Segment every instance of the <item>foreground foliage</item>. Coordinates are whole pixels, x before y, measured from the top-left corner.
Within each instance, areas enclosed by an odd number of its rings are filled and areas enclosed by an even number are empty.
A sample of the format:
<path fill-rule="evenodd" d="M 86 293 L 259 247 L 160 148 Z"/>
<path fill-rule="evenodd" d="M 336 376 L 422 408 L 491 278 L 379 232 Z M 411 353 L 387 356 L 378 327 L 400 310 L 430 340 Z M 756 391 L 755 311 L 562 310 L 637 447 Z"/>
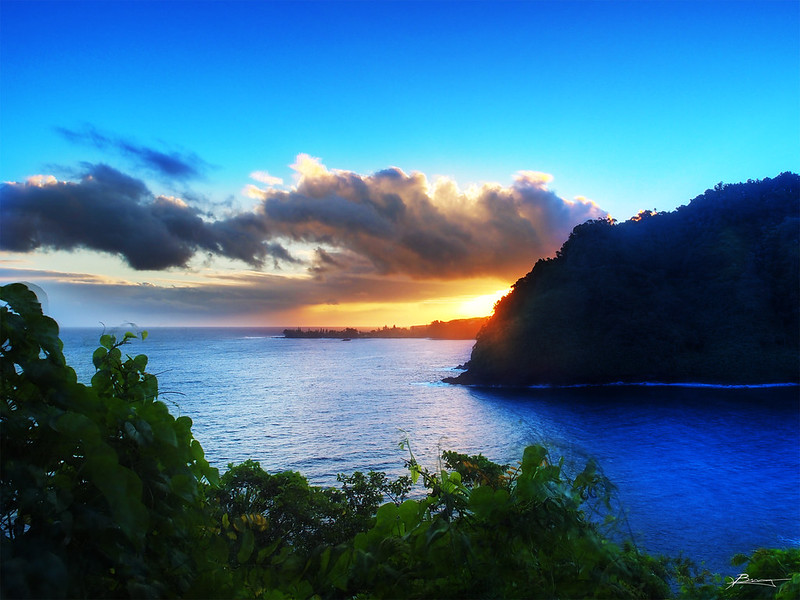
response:
<path fill-rule="evenodd" d="M 800 589 L 799 550 L 761 550 L 741 560 L 752 579 L 775 578 L 777 587 L 756 584 L 732 586 L 681 561 L 654 558 L 638 552 L 632 544 L 616 543 L 610 502 L 613 488 L 592 462 L 572 477 L 539 446 L 527 447 L 518 466 L 498 465 L 483 457 L 444 452 L 442 468 L 432 472 L 417 463 L 407 441 L 409 476 L 391 482 L 383 473 L 340 475 L 338 488 L 313 487 L 297 472 L 267 473 L 253 460 L 233 466 L 221 477 L 208 464 L 185 416 L 175 419 L 157 398 L 158 386 L 144 355 L 123 356 L 122 351 L 137 335 L 103 336 L 93 358 L 97 371 L 89 386 L 78 383 L 73 370 L 65 363 L 55 321 L 43 315 L 35 295 L 19 283 L 0 288 L 1 387 L 0 588 L 1 597 L 408 598 L 665 598 L 677 591 L 688 598 L 796 598 Z M 426 491 L 408 498 L 414 484 Z"/>
<path fill-rule="evenodd" d="M 92 359 L 97 370 L 89 387 L 77 382 L 74 370 L 66 365 L 56 322 L 43 315 L 35 294 L 19 283 L 2 287 L 2 351 L 0 394 L 2 481 L 0 504 L 0 527 L 2 531 L 2 583 L 4 595 L 75 596 L 95 597 L 109 595 L 151 596 L 178 595 L 188 588 L 194 575 L 190 549 L 202 515 L 195 509 L 200 503 L 202 478 L 216 484 L 217 474 L 204 459 L 201 445 L 192 438 L 190 418 L 174 418 L 158 397 L 157 378 L 145 372 L 147 358 L 143 355 L 123 358 L 120 348 L 134 335 L 128 333 L 121 342 L 106 334 Z"/>

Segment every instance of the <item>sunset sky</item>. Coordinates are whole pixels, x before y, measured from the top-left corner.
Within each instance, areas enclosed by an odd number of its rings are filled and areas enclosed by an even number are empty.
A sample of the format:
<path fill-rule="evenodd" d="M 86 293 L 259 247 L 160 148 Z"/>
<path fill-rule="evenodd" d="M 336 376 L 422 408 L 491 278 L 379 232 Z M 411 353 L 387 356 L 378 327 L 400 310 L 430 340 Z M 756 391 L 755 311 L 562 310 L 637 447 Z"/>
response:
<path fill-rule="evenodd" d="M 624 221 L 643 209 L 673 210 L 721 181 L 732 183 L 800 169 L 800 1 L 326 2 L 50 2 L 1 0 L 0 15 L 0 282 L 26 281 L 45 290 L 48 312 L 64 326 L 133 323 L 140 325 L 401 326 L 489 314 L 493 301 L 541 257 L 553 256 L 576 223 L 608 215 Z"/>

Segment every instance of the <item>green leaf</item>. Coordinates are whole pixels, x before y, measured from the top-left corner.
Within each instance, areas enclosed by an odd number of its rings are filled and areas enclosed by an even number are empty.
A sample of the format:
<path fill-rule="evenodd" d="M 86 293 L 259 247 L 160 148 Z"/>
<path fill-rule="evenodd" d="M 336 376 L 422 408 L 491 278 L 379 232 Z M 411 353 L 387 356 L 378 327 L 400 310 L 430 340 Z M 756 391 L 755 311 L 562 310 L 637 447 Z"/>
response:
<path fill-rule="evenodd" d="M 197 494 L 197 480 L 190 475 L 182 474 L 178 473 L 173 475 L 170 479 L 170 487 L 173 493 L 191 503 L 195 498 Z"/>
<path fill-rule="evenodd" d="M 336 588 L 343 591 L 347 589 L 347 583 L 348 567 L 352 560 L 353 553 L 352 549 L 347 548 L 339 555 L 329 573 L 329 579 Z"/>
<path fill-rule="evenodd" d="M 204 460 L 204 452 L 202 446 L 198 440 L 192 440 L 191 445 L 191 453 L 193 458 L 198 461 Z"/>
<path fill-rule="evenodd" d="M 358 532 L 354 538 L 352 543 L 353 545 L 353 549 L 357 551 L 365 551 L 367 547 L 369 539 L 365 532 Z"/>
<path fill-rule="evenodd" d="M 492 511 L 494 502 L 494 490 L 488 486 L 480 486 L 471 491 L 469 499 L 469 507 L 477 516 L 486 518 Z"/>
<path fill-rule="evenodd" d="M 154 419 L 152 422 L 152 430 L 155 440 L 159 442 L 176 448 L 178 444 L 176 434 L 172 424 L 169 423 L 162 419 Z"/>
<path fill-rule="evenodd" d="M 252 553 L 254 548 L 255 540 L 252 530 L 248 528 L 244 530 L 241 537 L 242 539 L 242 545 L 237 554 L 237 559 L 239 563 L 244 563 L 248 560 Z"/>
<path fill-rule="evenodd" d="M 328 567 L 331 555 L 332 548 L 329 546 L 325 548 L 325 549 L 320 556 L 319 561 L 319 573 L 325 573 Z"/>
<path fill-rule="evenodd" d="M 109 334 L 105 334 L 101 336 L 100 341 L 101 346 L 102 346 L 109 350 L 114 346 L 116 340 L 114 336 Z"/>
<path fill-rule="evenodd" d="M 395 524 L 398 518 L 399 511 L 397 506 L 393 503 L 387 503 L 378 508 L 376 515 L 376 526 L 380 526 L 390 524 Z"/>
<path fill-rule="evenodd" d="M 155 399 L 158 395 L 158 382 L 156 377 L 150 374 L 146 374 L 143 379 L 141 383 L 142 387 L 142 391 L 147 399 Z"/>
<path fill-rule="evenodd" d="M 98 369 L 100 368 L 107 355 L 107 349 L 103 347 L 99 347 L 94 351 L 92 358 L 93 365 Z"/>
<path fill-rule="evenodd" d="M 105 392 L 111 385 L 111 379 L 106 371 L 99 371 L 91 378 L 91 386 L 97 390 L 101 392 Z"/>
<path fill-rule="evenodd" d="M 143 372 L 145 371 L 148 361 L 148 357 L 143 354 L 139 354 L 133 358 L 134 365 L 138 371 Z"/>
<path fill-rule="evenodd" d="M 123 428 L 128 437 L 133 440 L 139 445 L 141 445 L 143 441 L 142 437 L 139 433 L 134 425 L 130 421 L 126 421 Z"/>
<path fill-rule="evenodd" d="M 87 465 L 92 483 L 99 489 L 107 501 L 114 519 L 124 534 L 139 547 L 143 543 L 149 520 L 148 511 L 141 501 L 142 491 L 141 479 L 132 471 L 119 465 L 112 451 L 108 452 L 100 452 L 95 449 L 90 455 L 87 451 Z"/>
<path fill-rule="evenodd" d="M 533 445 L 525 448 L 523 453 L 522 468 L 523 473 L 532 473 L 541 466 L 546 461 L 547 451 L 545 448 L 539 445 Z"/>
<path fill-rule="evenodd" d="M 419 478 L 421 472 L 419 466 L 415 463 L 409 464 L 409 468 L 411 475 L 412 484 L 416 484 Z"/>
<path fill-rule="evenodd" d="M 433 544 L 451 530 L 449 523 L 443 520 L 438 520 L 431 525 L 425 533 L 425 538 L 426 542 L 429 546 Z"/>
<path fill-rule="evenodd" d="M 211 486 L 215 487 L 219 486 L 220 478 L 218 469 L 205 462 L 202 469 L 202 474 L 206 479 Z"/>
<path fill-rule="evenodd" d="M 60 433 L 68 439 L 78 441 L 82 441 L 99 440 L 99 431 L 97 425 L 85 415 L 74 412 L 67 412 L 58 418 L 52 425 L 53 429 Z"/>
<path fill-rule="evenodd" d="M 398 508 L 398 515 L 406 527 L 407 531 L 411 530 L 419 521 L 420 509 L 420 504 L 416 500 L 408 499 L 403 502 Z"/>

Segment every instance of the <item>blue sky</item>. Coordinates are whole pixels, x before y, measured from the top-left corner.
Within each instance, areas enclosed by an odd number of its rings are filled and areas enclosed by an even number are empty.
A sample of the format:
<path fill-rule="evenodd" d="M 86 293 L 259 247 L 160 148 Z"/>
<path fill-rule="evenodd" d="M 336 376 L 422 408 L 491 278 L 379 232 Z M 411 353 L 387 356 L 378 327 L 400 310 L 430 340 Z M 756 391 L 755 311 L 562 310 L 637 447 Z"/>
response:
<path fill-rule="evenodd" d="M 184 260 L 141 262 L 134 269 L 124 247 L 52 233 L 51 243 L 29 248 L 2 246 L 2 280 L 31 280 L 49 293 L 51 312 L 65 324 L 95 324 L 100 313 L 109 321 L 137 320 L 147 324 L 292 324 L 392 325 L 467 315 L 473 295 L 489 299 L 528 271 L 539 255 L 549 255 L 577 222 L 606 212 L 623 221 L 643 209 L 672 210 L 717 183 L 769 177 L 800 166 L 800 3 L 794 1 L 556 2 L 2 2 L 0 10 L 0 180 L 20 186 L 33 175 L 52 176 L 59 185 L 78 184 L 103 166 L 113 170 L 105 180 L 106 202 L 119 204 L 114 186 L 133 179 L 144 186 L 126 201 L 152 208 L 166 197 L 215 226 L 214 242 L 181 241 Z M 365 230 L 330 214 L 353 185 L 382 194 L 390 178 L 374 176 L 391 167 L 402 169 L 405 192 L 397 192 L 409 217 L 402 230 Z M 478 221 L 496 221 L 485 182 L 493 183 L 516 209 L 511 218 L 539 242 L 510 236 L 508 246 L 486 240 L 508 235 L 501 223 L 479 241 Z M 259 215 L 262 247 L 255 258 L 219 237 L 237 215 Z M 472 241 L 480 254 L 449 244 L 450 270 L 433 248 L 433 223 Z M 379 237 L 397 242 L 400 252 L 375 247 Z M 482 263 L 459 277 L 454 262 Z M 456 191 L 433 190 L 436 182 L 454 182 Z M 300 207 L 315 226 L 299 224 Z M 327 196 L 313 196 L 324 178 Z M 435 218 L 426 215 L 426 202 L 436 205 Z"/>

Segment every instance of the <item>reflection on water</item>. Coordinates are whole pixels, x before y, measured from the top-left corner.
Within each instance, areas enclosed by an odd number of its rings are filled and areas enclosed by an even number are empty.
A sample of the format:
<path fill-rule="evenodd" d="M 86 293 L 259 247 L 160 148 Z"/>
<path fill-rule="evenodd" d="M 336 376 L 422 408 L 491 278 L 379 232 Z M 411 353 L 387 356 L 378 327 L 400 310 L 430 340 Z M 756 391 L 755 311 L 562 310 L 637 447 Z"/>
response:
<path fill-rule="evenodd" d="M 400 476 L 407 455 L 397 444 L 407 434 L 418 461 L 434 469 L 442 449 L 482 454 L 497 462 L 517 462 L 527 444 L 542 443 L 574 469 L 593 456 L 618 488 L 620 501 L 640 548 L 674 555 L 681 551 L 728 575 L 736 570 L 725 562 L 736 552 L 800 542 L 800 415 L 798 388 L 732 389 L 664 387 L 628 387 L 510 390 L 455 387 L 440 382 L 469 357 L 472 342 L 431 340 L 289 340 L 271 337 L 277 332 L 260 330 L 154 329 L 145 343 L 130 347 L 130 354 L 145 352 L 150 358 L 148 369 L 159 376 L 160 388 L 173 413 L 191 416 L 196 434 L 212 463 L 221 468 L 250 458 L 257 460 L 268 470 L 299 470 L 315 484 L 333 484 L 337 473 L 374 469 Z M 101 331 L 66 330 L 63 335 L 67 358 L 85 382 L 92 376 L 91 354 Z"/>

